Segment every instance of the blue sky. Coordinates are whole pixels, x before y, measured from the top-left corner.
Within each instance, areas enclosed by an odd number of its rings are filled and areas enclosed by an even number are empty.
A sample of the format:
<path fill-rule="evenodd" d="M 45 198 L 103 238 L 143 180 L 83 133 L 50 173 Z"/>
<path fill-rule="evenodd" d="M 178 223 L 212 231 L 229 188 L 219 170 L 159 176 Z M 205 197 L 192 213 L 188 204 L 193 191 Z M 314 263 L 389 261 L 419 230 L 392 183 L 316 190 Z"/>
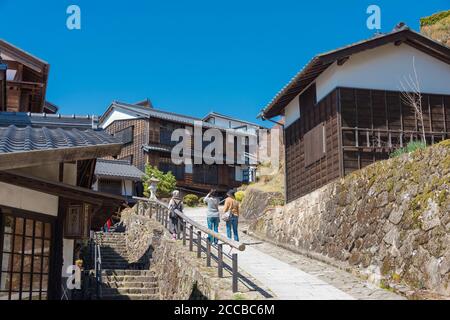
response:
<path fill-rule="evenodd" d="M 397 22 L 402 21 L 418 31 L 420 18 L 449 8 L 448 0 L 418 1 L 388 0 L 378 1 L 352 0 L 278 1 L 212 0 L 173 1 L 131 0 L 127 1 L 81 0 L 36 1 L 0 0 L 0 37 L 49 62 L 51 67 L 47 99 L 61 107 L 61 112 L 68 114 L 101 114 L 112 100 L 134 102 L 149 97 L 157 108 L 197 116 L 201 116 L 212 110 L 253 121 L 261 108 L 316 54 L 371 36 L 374 32 L 366 28 L 366 8 L 371 4 L 380 5 L 382 12 L 382 32 L 390 31 Z M 71 4 L 79 5 L 82 12 L 82 29 L 71 31 L 66 28 L 66 9 Z"/>

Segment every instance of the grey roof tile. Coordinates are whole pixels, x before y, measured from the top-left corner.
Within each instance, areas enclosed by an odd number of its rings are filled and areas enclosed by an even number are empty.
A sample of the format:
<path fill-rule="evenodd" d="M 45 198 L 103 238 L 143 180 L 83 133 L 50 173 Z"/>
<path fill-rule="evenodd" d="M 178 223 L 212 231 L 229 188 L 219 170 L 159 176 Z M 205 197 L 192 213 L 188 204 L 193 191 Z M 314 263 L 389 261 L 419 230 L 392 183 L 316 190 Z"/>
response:
<path fill-rule="evenodd" d="M 172 149 L 171 147 L 167 146 L 158 145 L 154 144 L 146 144 L 148 145 L 143 145 L 142 147 L 145 152 L 154 151 L 166 152 L 170 153 Z"/>
<path fill-rule="evenodd" d="M 121 178 L 126 178 L 134 180 L 141 180 L 144 173 L 136 167 L 132 165 L 127 161 L 119 160 L 112 160 L 98 159 L 95 170 L 95 175 L 100 176 L 116 177 Z"/>
<path fill-rule="evenodd" d="M 38 114 L 14 113 L 6 113 L 0 113 L 0 154 L 17 152 L 36 151 L 65 148 L 78 147 L 84 147 L 113 144 L 122 144 L 119 140 L 110 135 L 104 131 L 92 128 L 92 118 L 61 117 Z"/>
<path fill-rule="evenodd" d="M 11 125 L 22 126 L 29 126 L 63 127 L 67 128 L 71 127 L 80 128 L 91 128 L 96 129 L 98 120 L 96 116 L 88 116 L 51 114 L 41 113 L 6 112 L 0 112 L 0 126 L 7 126 Z"/>

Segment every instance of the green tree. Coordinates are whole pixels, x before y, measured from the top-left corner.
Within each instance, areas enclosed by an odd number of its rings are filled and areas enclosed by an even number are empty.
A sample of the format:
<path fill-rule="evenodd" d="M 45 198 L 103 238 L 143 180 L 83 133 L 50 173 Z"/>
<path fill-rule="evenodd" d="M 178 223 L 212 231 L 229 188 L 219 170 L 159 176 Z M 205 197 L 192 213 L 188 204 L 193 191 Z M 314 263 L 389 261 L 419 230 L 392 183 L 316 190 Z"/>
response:
<path fill-rule="evenodd" d="M 174 175 L 170 172 L 164 173 L 156 167 L 149 165 L 151 164 L 146 164 L 145 169 L 145 174 L 143 178 L 144 186 L 144 195 L 148 197 L 149 193 L 148 189 L 149 185 L 148 181 L 152 176 L 156 178 L 160 181 L 157 187 L 157 198 L 166 198 L 170 197 L 176 186 L 176 179 Z"/>

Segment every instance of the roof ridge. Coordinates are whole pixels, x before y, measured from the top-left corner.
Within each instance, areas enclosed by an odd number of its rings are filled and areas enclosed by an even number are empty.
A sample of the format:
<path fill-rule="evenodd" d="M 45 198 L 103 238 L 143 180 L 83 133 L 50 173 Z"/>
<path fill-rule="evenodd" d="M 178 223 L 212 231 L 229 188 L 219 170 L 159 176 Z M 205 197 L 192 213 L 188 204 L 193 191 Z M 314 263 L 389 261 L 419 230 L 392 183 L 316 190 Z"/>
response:
<path fill-rule="evenodd" d="M 99 116 L 95 115 L 84 115 L 70 114 L 72 115 L 66 114 L 62 114 L 58 113 L 56 114 L 41 112 L 43 113 L 22 112 L 16 112 L 6 111 L 0 113 L 0 116 L 4 115 L 7 116 L 16 116 L 21 115 L 31 117 L 50 118 L 54 118 L 69 119 L 67 118 L 76 119 L 93 119 Z"/>
<path fill-rule="evenodd" d="M 117 159 L 97 159 L 97 162 L 110 163 L 119 164 L 123 164 L 132 165 L 129 160 Z"/>
<path fill-rule="evenodd" d="M 46 61 L 42 59 L 15 45 L 1 38 L 0 39 L 0 45 L 3 41 L 3 43 L 20 52 L 28 56 L 42 64 L 47 65 L 49 65 L 50 64 Z"/>
<path fill-rule="evenodd" d="M 191 119 L 193 120 L 197 120 L 202 121 L 202 119 L 197 117 L 182 114 L 170 111 L 167 111 L 155 108 L 147 108 L 139 105 L 123 102 L 117 101 L 113 101 L 113 104 L 131 107 L 140 109 L 145 112 L 158 112 L 166 114 L 178 116 Z"/>

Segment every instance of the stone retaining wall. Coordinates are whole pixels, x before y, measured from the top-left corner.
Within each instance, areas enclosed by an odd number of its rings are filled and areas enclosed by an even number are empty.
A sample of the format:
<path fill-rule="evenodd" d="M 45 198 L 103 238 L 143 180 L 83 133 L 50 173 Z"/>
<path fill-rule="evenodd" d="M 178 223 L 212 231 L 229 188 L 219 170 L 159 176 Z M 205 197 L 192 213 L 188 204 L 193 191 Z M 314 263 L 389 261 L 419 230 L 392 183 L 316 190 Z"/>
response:
<path fill-rule="evenodd" d="M 288 204 L 284 208 L 272 209 L 250 226 L 250 231 L 256 235 L 292 249 L 318 255 L 326 259 L 335 261 L 366 275 L 372 281 L 386 287 L 405 288 L 416 290 L 425 290 L 444 295 L 450 295 L 449 279 L 450 271 L 450 142 L 446 141 L 435 146 L 407 155 L 374 164 Z"/>
<path fill-rule="evenodd" d="M 248 187 L 245 192 L 245 196 L 240 207 L 240 213 L 243 218 L 249 221 L 256 220 L 262 216 L 268 208 L 273 208 L 277 205 L 284 204 L 284 197 L 282 193 L 276 192 L 268 192 L 262 191 L 252 187 Z"/>
<path fill-rule="evenodd" d="M 127 247 L 129 254 L 129 263 L 149 261 L 149 269 L 154 271 L 157 278 L 160 291 L 160 299 L 168 300 L 207 299 L 211 300 L 226 299 L 258 299 L 262 297 L 254 292 L 242 292 L 234 295 L 231 290 L 231 277 L 219 278 L 215 267 L 207 268 L 205 258 L 197 259 L 196 252 L 190 252 L 187 246 L 183 246 L 181 240 L 173 240 L 168 232 L 161 224 L 147 216 L 136 215 L 136 212 L 148 215 L 148 211 L 141 202 L 132 209 L 126 209 L 122 214 L 122 220 L 126 226 Z"/>

